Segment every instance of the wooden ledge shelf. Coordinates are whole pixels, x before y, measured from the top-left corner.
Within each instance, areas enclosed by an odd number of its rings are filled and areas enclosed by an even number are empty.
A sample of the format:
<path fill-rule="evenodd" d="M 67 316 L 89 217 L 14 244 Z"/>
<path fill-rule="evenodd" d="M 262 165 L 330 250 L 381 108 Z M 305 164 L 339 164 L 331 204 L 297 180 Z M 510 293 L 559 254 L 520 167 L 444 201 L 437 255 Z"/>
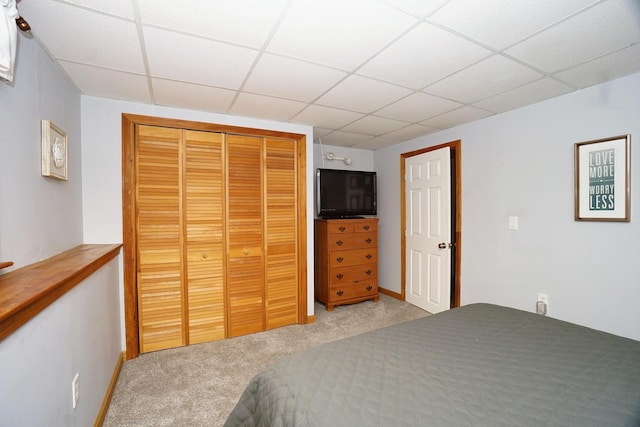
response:
<path fill-rule="evenodd" d="M 88 244 L 78 246 L 52 257 L 7 273 L 0 276 L 0 340 L 3 339 L 74 287 L 119 254 L 121 244 L 110 244 L 104 245 Z"/>

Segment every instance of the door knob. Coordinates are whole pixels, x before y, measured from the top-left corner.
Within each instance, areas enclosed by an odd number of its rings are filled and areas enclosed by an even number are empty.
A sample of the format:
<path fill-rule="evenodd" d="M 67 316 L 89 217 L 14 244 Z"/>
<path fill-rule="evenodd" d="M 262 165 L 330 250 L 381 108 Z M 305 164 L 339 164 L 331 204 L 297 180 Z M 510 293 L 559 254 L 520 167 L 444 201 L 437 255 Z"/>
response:
<path fill-rule="evenodd" d="M 443 242 L 438 244 L 438 248 L 443 249 L 447 248 L 446 247 L 446 244 Z"/>

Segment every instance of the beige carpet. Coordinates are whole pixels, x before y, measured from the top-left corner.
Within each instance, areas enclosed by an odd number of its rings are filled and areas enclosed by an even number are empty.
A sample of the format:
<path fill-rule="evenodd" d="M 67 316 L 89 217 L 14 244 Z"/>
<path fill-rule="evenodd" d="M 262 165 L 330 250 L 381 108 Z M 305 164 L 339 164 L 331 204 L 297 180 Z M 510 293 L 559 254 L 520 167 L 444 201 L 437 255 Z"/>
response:
<path fill-rule="evenodd" d="M 292 353 L 321 344 L 375 329 L 428 315 L 428 313 L 409 304 L 381 294 L 380 302 L 374 303 L 370 301 L 336 308 L 334 312 L 327 312 L 322 304 L 315 303 L 316 322 L 308 325 L 295 325 L 246 336 L 145 354 L 136 359 L 124 363 L 104 425 L 108 427 L 121 426 L 221 426 L 234 406 L 246 385 L 257 372 L 275 360 Z"/>

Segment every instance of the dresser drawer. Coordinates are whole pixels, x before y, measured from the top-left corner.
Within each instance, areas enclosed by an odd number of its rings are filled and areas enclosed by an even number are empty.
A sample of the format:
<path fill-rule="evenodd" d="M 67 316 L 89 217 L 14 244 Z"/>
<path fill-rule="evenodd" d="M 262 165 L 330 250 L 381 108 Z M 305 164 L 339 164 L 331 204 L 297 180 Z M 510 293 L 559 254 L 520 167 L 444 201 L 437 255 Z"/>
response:
<path fill-rule="evenodd" d="M 329 261 L 329 267 L 343 267 L 371 263 L 377 261 L 377 249 L 376 247 L 362 249 L 350 250 L 333 251 L 330 256 Z"/>
<path fill-rule="evenodd" d="M 370 296 L 375 296 L 378 292 L 377 282 L 362 282 L 364 283 L 331 286 L 330 293 L 330 297 L 331 301 L 336 303 L 345 300 Z"/>
<path fill-rule="evenodd" d="M 329 234 L 345 234 L 354 232 L 354 225 L 351 221 L 341 222 L 330 221 L 327 225 L 327 230 Z"/>
<path fill-rule="evenodd" d="M 368 281 L 373 281 L 377 282 L 377 263 L 373 263 L 369 264 L 366 264 L 349 267 L 330 268 L 329 279 L 330 286 L 347 283 L 354 283 Z"/>
<path fill-rule="evenodd" d="M 342 235 L 333 235 L 329 236 L 328 247 L 331 252 L 337 250 L 354 249 L 374 247 L 373 248 L 377 247 L 377 233 L 371 232 L 369 233 L 354 233 Z"/>
<path fill-rule="evenodd" d="M 377 221 L 373 221 L 369 222 L 359 222 L 354 225 L 354 231 L 358 233 L 361 232 L 377 232 Z"/>

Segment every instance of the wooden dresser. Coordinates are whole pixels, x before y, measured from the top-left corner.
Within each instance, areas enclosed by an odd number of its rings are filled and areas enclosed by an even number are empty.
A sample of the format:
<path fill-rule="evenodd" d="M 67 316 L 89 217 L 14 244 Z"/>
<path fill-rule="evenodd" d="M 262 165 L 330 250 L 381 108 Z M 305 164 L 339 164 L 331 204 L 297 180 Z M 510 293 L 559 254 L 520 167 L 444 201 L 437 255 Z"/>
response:
<path fill-rule="evenodd" d="M 325 304 L 327 311 L 332 311 L 336 305 L 354 303 L 371 299 L 375 301 L 379 301 L 377 258 L 378 260 L 377 241 L 377 218 L 361 218 L 357 219 L 315 219 L 315 299 Z"/>

